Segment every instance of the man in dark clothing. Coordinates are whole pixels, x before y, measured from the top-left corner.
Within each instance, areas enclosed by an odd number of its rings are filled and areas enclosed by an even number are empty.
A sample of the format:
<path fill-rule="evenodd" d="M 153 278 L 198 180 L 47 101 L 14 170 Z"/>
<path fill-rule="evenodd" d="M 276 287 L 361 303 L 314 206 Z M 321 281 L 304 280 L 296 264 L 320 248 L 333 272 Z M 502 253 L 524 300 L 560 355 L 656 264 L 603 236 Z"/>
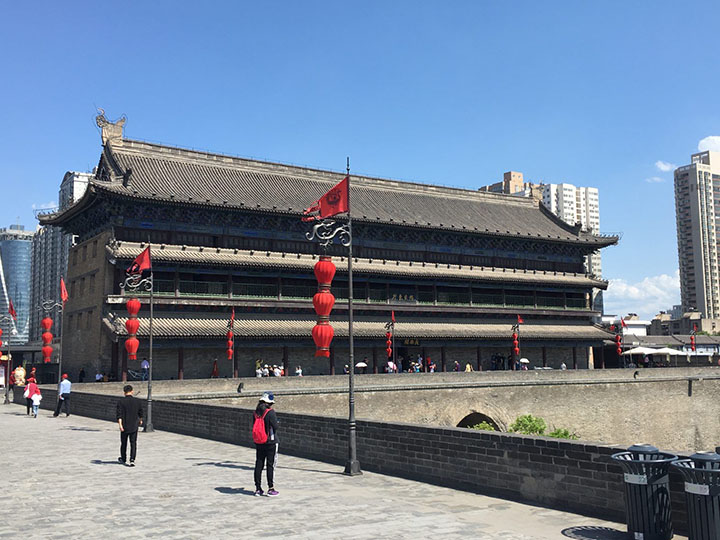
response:
<path fill-rule="evenodd" d="M 254 479 L 256 487 L 255 496 L 260 496 L 264 495 L 261 485 L 262 473 L 263 468 L 267 463 L 268 496 L 275 496 L 279 495 L 278 491 L 274 489 L 274 471 L 276 467 L 278 443 L 277 433 L 279 425 L 276 413 L 272 408 L 274 401 L 274 395 L 270 392 L 265 392 L 259 402 L 254 414 L 254 418 L 263 419 L 267 438 L 266 442 L 261 444 L 256 443 L 256 460 L 254 474 Z"/>
<path fill-rule="evenodd" d="M 120 451 L 121 455 L 117 460 L 125 465 L 127 456 L 126 452 L 128 439 L 130 442 L 130 459 L 129 466 L 134 467 L 134 463 L 136 456 L 136 445 L 138 428 L 143 422 L 143 413 L 141 401 L 133 396 L 133 387 L 127 384 L 123 389 L 125 397 L 120 400 L 117 405 L 116 416 L 121 434 L 121 444 Z"/>

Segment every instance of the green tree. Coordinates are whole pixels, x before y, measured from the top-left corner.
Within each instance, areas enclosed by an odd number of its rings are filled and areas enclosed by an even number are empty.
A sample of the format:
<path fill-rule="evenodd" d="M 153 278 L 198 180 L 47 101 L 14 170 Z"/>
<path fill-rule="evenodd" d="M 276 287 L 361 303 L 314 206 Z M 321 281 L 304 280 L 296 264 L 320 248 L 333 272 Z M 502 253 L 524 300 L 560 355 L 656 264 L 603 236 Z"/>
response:
<path fill-rule="evenodd" d="M 483 421 L 475 425 L 469 427 L 472 429 L 479 430 L 493 431 L 497 431 L 497 430 L 494 425 L 486 421 Z"/>
<path fill-rule="evenodd" d="M 518 417 L 510 426 L 509 432 L 531 435 L 544 435 L 547 425 L 544 419 L 529 414 Z"/>
<path fill-rule="evenodd" d="M 565 439 L 576 440 L 580 437 L 575 433 L 565 428 L 556 428 L 546 436 L 561 439 Z"/>

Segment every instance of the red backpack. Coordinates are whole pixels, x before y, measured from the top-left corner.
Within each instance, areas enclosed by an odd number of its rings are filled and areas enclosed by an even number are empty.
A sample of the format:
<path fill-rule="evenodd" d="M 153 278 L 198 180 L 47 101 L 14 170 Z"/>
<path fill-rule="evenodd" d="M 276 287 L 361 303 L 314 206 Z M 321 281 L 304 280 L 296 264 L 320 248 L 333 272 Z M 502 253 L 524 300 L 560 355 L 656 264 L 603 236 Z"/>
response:
<path fill-rule="evenodd" d="M 262 416 L 258 416 L 256 412 L 253 413 L 254 421 L 252 431 L 252 435 L 253 441 L 257 444 L 263 444 L 267 443 L 268 437 L 265 427 L 265 422 L 264 420 L 270 409 L 266 409 Z"/>

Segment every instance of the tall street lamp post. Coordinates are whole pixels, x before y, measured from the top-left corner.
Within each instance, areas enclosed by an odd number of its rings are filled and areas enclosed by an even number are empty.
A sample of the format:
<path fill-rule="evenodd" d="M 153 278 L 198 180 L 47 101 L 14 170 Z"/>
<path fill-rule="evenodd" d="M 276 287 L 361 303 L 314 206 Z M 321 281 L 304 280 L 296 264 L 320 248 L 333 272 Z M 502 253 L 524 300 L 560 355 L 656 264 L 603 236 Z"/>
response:
<path fill-rule="evenodd" d="M 126 271 L 126 279 L 120 285 L 120 290 L 134 292 L 143 291 L 149 292 L 149 307 L 150 311 L 149 326 L 149 348 L 148 361 L 149 365 L 148 376 L 147 399 L 147 417 L 143 431 L 150 432 L 154 431 L 152 420 L 152 383 L 153 361 L 153 278 L 153 273 L 151 268 L 149 276 L 144 278 L 142 272 L 132 271 Z M 135 349 L 137 349 L 137 341 L 135 338 Z M 138 310 L 140 305 L 136 299 Z"/>
<path fill-rule="evenodd" d="M 352 223 L 350 205 L 350 171 L 348 158 L 345 178 L 312 206 L 305 211 L 303 221 L 315 221 L 311 231 L 306 233 L 306 238 L 311 241 L 316 240 L 326 249 L 337 238 L 342 245 L 348 248 L 348 323 L 349 345 L 349 384 L 348 457 L 346 461 L 344 473 L 350 476 L 362 475 L 362 473 L 357 455 L 355 405 L 354 378 L 355 365 L 354 358 L 353 303 L 353 282 Z M 342 213 L 346 213 L 347 223 L 336 224 L 335 220 L 325 219 Z M 324 333 L 324 347 L 328 347 L 333 334 L 331 326 L 329 333 Z"/>
<path fill-rule="evenodd" d="M 55 309 L 55 317 L 56 319 L 59 313 L 61 323 L 60 326 L 60 343 L 58 349 L 58 365 L 57 382 L 61 382 L 62 370 L 62 345 L 63 323 L 63 304 L 52 300 L 46 300 L 41 303 L 41 307 L 47 318 Z"/>

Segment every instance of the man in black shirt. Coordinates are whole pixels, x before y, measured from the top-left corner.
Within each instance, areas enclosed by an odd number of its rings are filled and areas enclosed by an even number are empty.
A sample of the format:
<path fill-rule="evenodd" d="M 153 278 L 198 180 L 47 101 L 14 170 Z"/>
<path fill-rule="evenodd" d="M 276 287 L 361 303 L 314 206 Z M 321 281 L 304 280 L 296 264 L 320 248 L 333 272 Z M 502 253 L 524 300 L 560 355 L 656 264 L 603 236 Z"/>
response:
<path fill-rule="evenodd" d="M 136 456 L 136 446 L 138 427 L 143 423 L 143 413 L 141 401 L 133 396 L 133 387 L 127 384 L 123 389 L 125 397 L 118 402 L 116 412 L 116 416 L 119 426 L 121 438 L 120 456 L 117 460 L 125 465 L 127 455 L 126 451 L 128 438 L 130 442 L 130 459 L 129 466 L 134 467 L 134 463 Z"/>

